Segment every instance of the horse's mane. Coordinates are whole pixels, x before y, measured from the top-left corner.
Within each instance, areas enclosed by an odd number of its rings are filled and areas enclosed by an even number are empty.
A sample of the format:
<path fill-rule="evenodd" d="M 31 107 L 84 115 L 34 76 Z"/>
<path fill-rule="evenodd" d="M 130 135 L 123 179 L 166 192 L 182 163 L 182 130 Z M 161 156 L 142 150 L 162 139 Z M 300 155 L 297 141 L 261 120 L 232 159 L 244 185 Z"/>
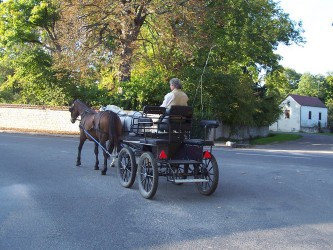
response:
<path fill-rule="evenodd" d="M 80 100 L 81 99 L 77 99 L 72 103 L 77 102 L 81 104 L 81 105 L 85 105 L 86 107 L 91 108 L 91 106 L 86 103 L 85 102 Z"/>

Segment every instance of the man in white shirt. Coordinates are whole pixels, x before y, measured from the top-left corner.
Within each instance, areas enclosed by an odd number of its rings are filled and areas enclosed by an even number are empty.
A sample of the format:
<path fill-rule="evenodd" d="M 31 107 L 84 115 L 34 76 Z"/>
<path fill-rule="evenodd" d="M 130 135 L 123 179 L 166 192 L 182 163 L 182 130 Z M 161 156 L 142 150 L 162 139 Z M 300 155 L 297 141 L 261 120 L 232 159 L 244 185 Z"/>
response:
<path fill-rule="evenodd" d="M 177 78 L 172 78 L 169 83 L 170 83 L 170 86 L 171 92 L 165 95 L 164 100 L 161 106 L 161 107 L 170 108 L 172 105 L 176 105 L 187 106 L 188 97 L 182 90 L 181 91 L 182 87 L 180 80 Z"/>

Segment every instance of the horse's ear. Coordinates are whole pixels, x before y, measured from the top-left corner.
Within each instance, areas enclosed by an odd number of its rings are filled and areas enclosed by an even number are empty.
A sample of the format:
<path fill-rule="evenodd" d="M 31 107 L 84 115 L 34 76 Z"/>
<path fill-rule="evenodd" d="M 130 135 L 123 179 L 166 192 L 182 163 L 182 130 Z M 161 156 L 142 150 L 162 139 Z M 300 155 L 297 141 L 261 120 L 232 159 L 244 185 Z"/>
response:
<path fill-rule="evenodd" d="M 70 107 L 71 107 L 74 102 L 74 101 L 71 100 L 73 99 L 69 100 L 65 103 Z"/>
<path fill-rule="evenodd" d="M 74 100 L 75 101 L 71 102 L 69 109 L 70 112 L 72 112 L 74 108 L 74 105 L 77 100 L 78 99 Z"/>

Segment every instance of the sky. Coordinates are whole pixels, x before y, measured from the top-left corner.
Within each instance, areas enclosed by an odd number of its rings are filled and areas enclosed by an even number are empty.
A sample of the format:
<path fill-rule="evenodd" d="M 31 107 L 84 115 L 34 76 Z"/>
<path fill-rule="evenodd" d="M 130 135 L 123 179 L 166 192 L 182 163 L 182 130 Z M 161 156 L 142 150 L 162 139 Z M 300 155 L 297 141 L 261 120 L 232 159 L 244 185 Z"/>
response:
<path fill-rule="evenodd" d="M 295 21 L 302 21 L 304 31 L 303 36 L 307 42 L 303 46 L 293 45 L 289 46 L 279 45 L 277 52 L 284 58 L 280 63 L 285 67 L 293 68 L 297 73 L 310 73 L 315 75 L 320 74 L 325 75 L 329 72 L 333 72 L 333 0 L 276 0 L 285 12 L 290 14 L 290 18 Z"/>

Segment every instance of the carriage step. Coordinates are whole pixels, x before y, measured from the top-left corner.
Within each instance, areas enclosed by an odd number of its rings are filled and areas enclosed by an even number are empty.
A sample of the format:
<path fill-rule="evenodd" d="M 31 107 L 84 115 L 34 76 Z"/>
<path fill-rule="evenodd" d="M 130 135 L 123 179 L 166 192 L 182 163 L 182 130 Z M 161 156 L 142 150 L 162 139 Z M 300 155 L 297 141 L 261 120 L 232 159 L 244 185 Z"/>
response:
<path fill-rule="evenodd" d="M 194 183 L 205 182 L 209 182 L 209 180 L 205 179 L 177 179 L 173 181 L 176 183 Z"/>
<path fill-rule="evenodd" d="M 171 164 L 181 164 L 179 165 L 186 164 L 200 164 L 201 162 L 193 160 L 168 160 L 167 162 Z"/>

